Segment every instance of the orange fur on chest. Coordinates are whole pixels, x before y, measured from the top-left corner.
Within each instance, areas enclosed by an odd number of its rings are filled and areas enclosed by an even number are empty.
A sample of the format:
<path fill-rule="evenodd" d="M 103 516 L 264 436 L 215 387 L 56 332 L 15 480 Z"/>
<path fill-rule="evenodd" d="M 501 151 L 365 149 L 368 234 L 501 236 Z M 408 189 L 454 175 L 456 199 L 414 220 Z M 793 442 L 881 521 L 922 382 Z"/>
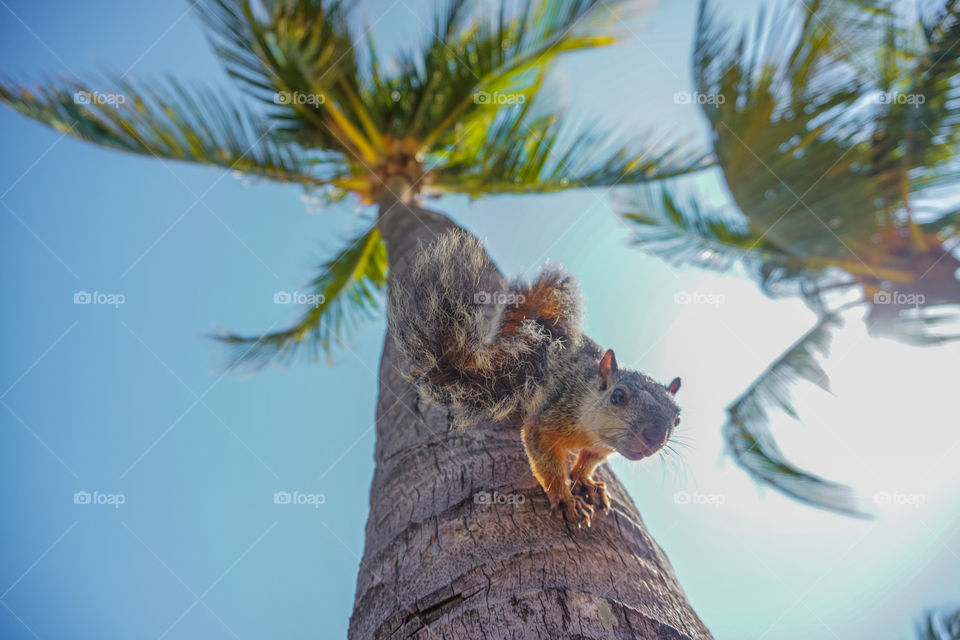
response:
<path fill-rule="evenodd" d="M 546 447 L 558 458 L 563 458 L 567 453 L 587 449 L 592 449 L 601 442 L 577 425 L 572 425 L 567 429 L 549 434 L 544 439 Z"/>

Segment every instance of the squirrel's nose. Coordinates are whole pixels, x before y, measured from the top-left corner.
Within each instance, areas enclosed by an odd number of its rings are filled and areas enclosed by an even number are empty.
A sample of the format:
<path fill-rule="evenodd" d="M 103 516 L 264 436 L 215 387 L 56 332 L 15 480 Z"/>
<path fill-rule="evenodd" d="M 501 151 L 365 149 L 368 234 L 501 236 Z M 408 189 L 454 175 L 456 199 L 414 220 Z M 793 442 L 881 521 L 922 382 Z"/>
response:
<path fill-rule="evenodd" d="M 642 436 L 645 442 L 652 448 L 659 448 L 666 442 L 668 433 L 666 427 L 650 425 L 644 429 Z"/>

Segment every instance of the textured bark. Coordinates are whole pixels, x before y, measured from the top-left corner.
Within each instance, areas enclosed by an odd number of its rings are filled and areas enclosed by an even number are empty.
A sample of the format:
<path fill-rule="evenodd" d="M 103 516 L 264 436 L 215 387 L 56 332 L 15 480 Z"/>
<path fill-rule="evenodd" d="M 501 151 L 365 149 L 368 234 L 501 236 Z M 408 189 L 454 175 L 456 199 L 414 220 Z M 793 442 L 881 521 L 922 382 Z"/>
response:
<path fill-rule="evenodd" d="M 399 373 L 394 345 L 388 331 L 381 361 L 376 426 L 375 470 L 365 544 L 349 633 L 350 640 L 414 638 L 430 639 L 521 638 L 619 639 L 623 638 L 700 639 L 712 637 L 688 603 L 665 555 L 648 533 L 632 500 L 605 464 L 597 476 L 606 482 L 613 505 L 610 515 L 597 515 L 591 529 L 580 529 L 550 517 L 548 501 L 531 474 L 516 424 L 482 424 L 466 430 L 452 430 L 448 409 L 425 406 Z M 446 217 L 409 203 L 381 202 L 380 227 L 388 248 L 392 271 L 406 269 L 419 244 L 456 225 Z M 511 504 L 478 503 L 475 495 L 497 493 L 514 497 Z"/>

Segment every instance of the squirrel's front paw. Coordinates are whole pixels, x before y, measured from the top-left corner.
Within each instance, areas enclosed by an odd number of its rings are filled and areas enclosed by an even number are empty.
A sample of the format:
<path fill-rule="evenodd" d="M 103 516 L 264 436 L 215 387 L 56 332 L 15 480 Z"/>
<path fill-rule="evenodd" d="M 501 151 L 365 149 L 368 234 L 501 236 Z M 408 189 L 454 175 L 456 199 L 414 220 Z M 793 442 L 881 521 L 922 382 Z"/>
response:
<path fill-rule="evenodd" d="M 610 506 L 610 502 L 605 490 L 605 483 L 601 481 L 591 481 L 581 480 L 573 483 L 571 490 L 573 494 L 581 497 L 594 507 L 601 510 L 605 513 L 609 513 Z"/>
<path fill-rule="evenodd" d="M 568 497 L 557 499 L 551 508 L 551 513 L 562 515 L 567 522 L 576 523 L 578 527 L 585 525 L 590 528 L 594 511 L 592 506 L 582 497 L 577 495 L 571 495 Z"/>

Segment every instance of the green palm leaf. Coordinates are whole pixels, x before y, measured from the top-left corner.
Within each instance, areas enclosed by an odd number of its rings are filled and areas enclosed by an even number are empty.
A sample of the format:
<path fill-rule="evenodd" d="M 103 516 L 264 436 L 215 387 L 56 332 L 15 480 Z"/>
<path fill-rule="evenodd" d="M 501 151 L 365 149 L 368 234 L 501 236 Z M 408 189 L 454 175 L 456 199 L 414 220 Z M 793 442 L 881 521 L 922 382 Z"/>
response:
<path fill-rule="evenodd" d="M 791 465 L 779 448 L 769 428 L 768 406 L 776 406 L 792 417 L 797 418 L 797 413 L 790 397 L 789 388 L 796 380 L 805 380 L 829 391 L 829 379 L 817 359 L 818 354 L 824 355 L 828 352 L 832 330 L 841 323 L 837 315 L 826 314 L 803 336 L 766 369 L 741 396 L 728 407 L 728 420 L 723 429 L 730 456 L 757 481 L 770 485 L 799 500 L 815 506 L 858 517 L 869 517 L 854 492 L 848 487 L 831 482 Z"/>
<path fill-rule="evenodd" d="M 946 304 L 934 304 L 926 303 L 901 305 L 889 303 L 871 305 L 866 321 L 871 335 L 878 337 L 892 338 L 902 343 L 915 346 L 935 346 L 960 340 L 960 307 L 954 303 Z"/>
<path fill-rule="evenodd" d="M 387 282 L 387 254 L 378 229 L 375 227 L 350 241 L 346 249 L 320 267 L 321 274 L 311 281 L 309 299 L 313 304 L 294 325 L 285 330 L 257 336 L 244 336 L 233 334 L 218 336 L 222 341 L 236 346 L 238 355 L 233 365 L 249 365 L 258 368 L 274 360 L 285 363 L 298 354 L 315 357 L 322 353 L 329 354 L 334 343 L 344 339 L 346 331 L 355 325 L 359 320 L 370 316 L 379 307 L 380 295 Z"/>
<path fill-rule="evenodd" d="M 897 180 L 872 175 L 871 148 L 862 137 L 863 123 L 848 122 L 867 86 L 856 69 L 847 62 L 849 44 L 830 33 L 829 18 L 816 2 L 806 4 L 807 9 L 784 9 L 768 17 L 761 16 L 755 36 L 730 40 L 729 27 L 718 21 L 710 3 L 702 2 L 694 53 L 697 92 L 714 99 L 701 104 L 714 136 L 714 151 L 733 199 L 749 218 L 751 227 L 779 246 L 789 246 L 793 255 L 853 260 L 868 247 L 863 243 L 878 226 L 877 202 L 896 203 L 901 198 Z"/>
<path fill-rule="evenodd" d="M 374 162 L 379 139 L 362 130 L 371 120 L 362 101 L 353 41 L 348 27 L 346 3 L 305 0 L 284 0 L 276 2 L 261 2 L 245 0 L 207 0 L 197 3 L 217 53 L 224 61 L 230 74 L 252 95 L 268 105 L 270 114 L 278 120 L 282 129 L 295 133 L 303 146 L 346 153 L 350 161 Z"/>
<path fill-rule="evenodd" d="M 214 165 L 279 181 L 298 182 L 305 185 L 320 185 L 335 179 L 339 168 L 337 163 L 315 162 L 316 174 L 291 145 L 282 142 L 265 123 L 219 94 L 201 89 L 190 89 L 172 80 L 162 83 L 139 84 L 120 78 L 112 82 L 115 88 L 109 92 L 95 90 L 88 84 L 70 79 L 32 88 L 0 83 L 0 99 L 22 113 L 63 133 L 115 149 L 162 158 Z"/>
<path fill-rule="evenodd" d="M 467 11 L 467 2 L 451 1 L 447 14 L 438 20 L 425 49 L 417 56 L 408 56 L 405 66 L 411 86 L 405 88 L 410 91 L 413 102 L 407 127 L 417 138 L 422 135 L 425 147 L 432 150 L 438 142 L 454 140 L 457 127 L 485 130 L 499 111 L 519 102 L 530 102 L 537 93 L 544 71 L 563 53 L 612 44 L 618 40 L 613 28 L 617 21 L 630 18 L 635 12 L 629 3 L 606 3 L 601 0 L 538 0 L 523 4 L 519 14 L 510 13 L 507 2 L 480 4 L 480 10 Z M 422 72 L 417 71 L 416 59 L 422 61 Z"/>
<path fill-rule="evenodd" d="M 756 34 L 730 38 L 730 28 L 717 19 L 711 3 L 702 0 L 694 54 L 697 91 L 714 99 L 701 104 L 713 132 L 715 155 L 733 199 L 755 228 L 796 256 L 861 264 L 853 267 L 879 279 L 887 277 L 871 237 L 883 227 L 912 225 L 911 208 L 935 187 L 954 184 L 959 176 L 953 157 L 960 130 L 960 4 L 951 0 L 924 23 L 911 23 L 867 3 L 806 1 L 759 20 Z"/>
<path fill-rule="evenodd" d="M 607 187 L 656 181 L 698 171 L 710 165 L 704 153 L 679 140 L 653 140 L 652 136 L 619 135 L 615 132 L 583 128 L 555 115 L 528 120 L 529 104 L 500 112 L 488 128 L 467 129 L 465 124 L 454 145 L 430 155 L 427 160 L 436 163 L 431 186 L 438 191 L 464 193 L 474 196 L 503 193 L 542 193 L 582 187 Z"/>
<path fill-rule="evenodd" d="M 634 16 L 636 3 L 595 0 L 541 0 L 512 7 L 508 2 L 474 3 L 452 0 L 436 13 L 424 46 L 407 48 L 398 55 L 396 72 L 385 74 L 371 38 L 367 37 L 366 56 L 358 56 L 347 22 L 347 3 L 292 0 L 264 3 L 247 0 L 205 0 L 199 4 L 217 51 L 234 77 L 265 104 L 284 130 L 294 131 L 303 146 L 343 153 L 358 176 L 374 169 L 400 140 L 405 151 L 429 158 L 437 191 L 450 191 L 461 177 L 467 182 L 459 191 L 471 193 L 525 192 L 646 181 L 701 168 L 704 156 L 666 142 L 654 147 L 647 139 L 632 139 L 630 144 L 612 145 L 613 132 L 575 132 L 572 127 L 561 127 L 558 115 L 527 121 L 520 118 L 540 90 L 544 74 L 560 54 L 616 43 L 614 24 Z M 302 105 L 295 97 L 276 105 L 278 95 L 298 95 L 323 99 Z M 482 150 L 482 166 L 469 173 L 470 163 Z M 564 151 L 546 155 L 545 151 L 562 146 Z"/>
<path fill-rule="evenodd" d="M 933 219 L 923 223 L 920 225 L 925 233 L 930 234 L 940 234 L 949 237 L 960 237 L 960 211 L 950 211 L 940 213 Z"/>
<path fill-rule="evenodd" d="M 534 94 L 543 71 L 560 53 L 612 43 L 615 37 L 591 32 L 597 14 L 616 16 L 599 0 L 544 0 L 526 5 L 518 16 L 507 11 L 505 2 L 495 11 L 489 3 L 472 7 L 461 0 L 452 1 L 436 15 L 425 47 L 400 53 L 398 74 L 383 77 L 372 41 L 364 66 L 358 64 L 353 39 L 347 24 L 346 3 L 297 0 L 263 3 L 246 0 L 207 0 L 199 5 L 219 55 L 224 59 L 231 74 L 271 107 L 271 113 L 282 120 L 285 128 L 296 131 L 306 146 L 347 151 L 362 162 L 373 163 L 385 147 L 385 136 L 414 138 L 427 150 L 450 133 L 456 123 L 491 117 L 503 106 L 494 100 L 485 103 L 476 99 L 478 92 L 505 92 L 528 99 Z M 287 104 L 276 105 L 276 91 L 286 95 L 322 96 L 323 102 L 302 104 L 292 97 Z"/>
<path fill-rule="evenodd" d="M 766 294 L 772 297 L 800 297 L 817 312 L 828 307 L 822 297 L 824 291 L 854 287 L 859 284 L 837 269 L 830 269 L 828 263 L 794 255 L 790 246 L 778 246 L 768 234 L 751 229 L 750 221 L 733 207 L 707 206 L 700 197 L 680 196 L 672 187 L 653 185 L 625 196 L 617 205 L 634 229 L 634 241 L 641 250 L 679 266 L 687 264 L 724 273 L 738 263 Z"/>
<path fill-rule="evenodd" d="M 763 234 L 750 230 L 749 222 L 742 214 L 729 208 L 708 207 L 698 198 L 681 198 L 672 188 L 651 186 L 625 198 L 618 207 L 624 212 L 624 218 L 634 224 L 635 242 L 643 250 L 678 266 L 687 264 L 718 271 L 726 271 L 739 261 L 749 265 L 776 264 L 786 270 L 795 261 L 786 248 L 777 246 Z"/>
<path fill-rule="evenodd" d="M 916 640 L 960 640 L 960 608 L 952 610 L 932 610 L 925 613 L 922 618 L 915 626 Z"/>
<path fill-rule="evenodd" d="M 902 180 L 914 190 L 938 184 L 954 182 L 958 177 L 957 168 L 953 160 L 957 144 L 960 140 L 960 105 L 956 99 L 960 93 L 957 81 L 960 73 L 960 1 L 948 0 L 919 22 L 900 25 L 891 20 L 887 27 L 884 75 L 880 88 L 886 99 L 874 121 L 874 164 L 882 171 L 899 172 Z"/>

